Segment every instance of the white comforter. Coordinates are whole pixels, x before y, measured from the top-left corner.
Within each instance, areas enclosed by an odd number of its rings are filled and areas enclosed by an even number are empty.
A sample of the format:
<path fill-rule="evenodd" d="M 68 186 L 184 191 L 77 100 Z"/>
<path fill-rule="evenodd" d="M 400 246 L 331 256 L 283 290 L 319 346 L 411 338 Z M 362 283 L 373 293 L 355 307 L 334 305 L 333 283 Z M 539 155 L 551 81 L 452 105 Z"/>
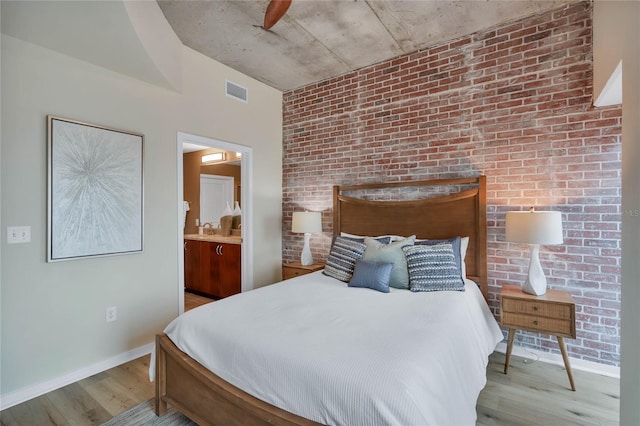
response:
<path fill-rule="evenodd" d="M 327 425 L 475 425 L 477 396 L 486 383 L 486 368 L 488 356 L 503 337 L 477 286 L 468 280 L 465 292 L 416 293 L 393 289 L 387 294 L 364 288 L 350 288 L 344 283 L 316 272 L 209 304 L 187 312 L 168 325 L 165 332 L 180 349 L 225 380 L 262 400 L 301 416 Z"/>

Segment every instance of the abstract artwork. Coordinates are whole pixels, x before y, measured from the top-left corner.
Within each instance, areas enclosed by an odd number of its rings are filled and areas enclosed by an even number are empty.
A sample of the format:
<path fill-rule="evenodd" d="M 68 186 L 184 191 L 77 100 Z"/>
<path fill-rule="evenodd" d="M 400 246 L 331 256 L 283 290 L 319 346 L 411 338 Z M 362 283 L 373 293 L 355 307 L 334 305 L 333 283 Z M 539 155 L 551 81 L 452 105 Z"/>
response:
<path fill-rule="evenodd" d="M 57 117 L 48 116 L 48 229 L 47 262 L 100 256 L 141 252 L 143 248 L 143 154 L 144 136 L 136 133 L 108 128 Z"/>

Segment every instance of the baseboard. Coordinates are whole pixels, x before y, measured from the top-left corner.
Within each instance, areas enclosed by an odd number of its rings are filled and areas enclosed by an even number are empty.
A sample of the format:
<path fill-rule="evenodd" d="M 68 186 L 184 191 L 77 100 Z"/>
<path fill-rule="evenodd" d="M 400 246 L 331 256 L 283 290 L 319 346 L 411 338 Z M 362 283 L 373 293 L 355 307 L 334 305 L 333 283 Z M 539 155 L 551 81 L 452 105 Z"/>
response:
<path fill-rule="evenodd" d="M 70 384 L 125 363 L 150 353 L 154 347 L 154 343 L 149 343 L 92 365 L 82 368 L 51 380 L 46 381 L 11 392 L 0 395 L 0 411 Z"/>
<path fill-rule="evenodd" d="M 579 370 L 620 379 L 620 368 L 615 366 L 607 365 L 570 357 L 570 365 L 572 370 Z M 512 354 L 524 358 L 543 362 L 556 365 L 564 366 L 564 362 L 560 354 L 545 352 L 529 348 L 525 348 L 514 344 Z M 496 346 L 496 351 L 502 353 L 506 353 L 506 342 L 501 342 Z"/>

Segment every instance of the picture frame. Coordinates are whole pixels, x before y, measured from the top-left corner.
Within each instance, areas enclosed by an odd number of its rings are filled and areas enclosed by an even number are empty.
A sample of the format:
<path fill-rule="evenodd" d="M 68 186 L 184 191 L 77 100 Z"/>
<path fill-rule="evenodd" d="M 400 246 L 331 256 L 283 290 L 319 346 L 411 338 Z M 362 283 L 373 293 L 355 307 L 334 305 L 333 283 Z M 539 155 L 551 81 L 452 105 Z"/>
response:
<path fill-rule="evenodd" d="M 47 120 L 47 210 L 47 262 L 51 262 L 116 255 L 141 253 L 143 249 L 144 187 L 143 174 L 144 134 L 48 115 Z"/>

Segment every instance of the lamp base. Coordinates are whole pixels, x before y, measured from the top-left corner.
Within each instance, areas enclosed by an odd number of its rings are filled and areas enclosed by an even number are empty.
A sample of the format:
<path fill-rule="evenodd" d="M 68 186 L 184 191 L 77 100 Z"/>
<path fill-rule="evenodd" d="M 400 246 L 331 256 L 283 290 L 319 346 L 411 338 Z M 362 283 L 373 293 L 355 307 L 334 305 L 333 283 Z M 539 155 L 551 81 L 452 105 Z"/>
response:
<path fill-rule="evenodd" d="M 532 245 L 530 252 L 530 262 L 527 280 L 522 284 L 522 291 L 529 294 L 538 295 L 542 295 L 546 293 L 547 287 L 547 281 L 542 268 L 539 258 L 539 245 Z"/>
<path fill-rule="evenodd" d="M 305 233 L 304 236 L 304 246 L 301 255 L 301 265 L 306 266 L 312 265 L 313 263 L 313 257 L 310 248 L 310 233 Z"/>

